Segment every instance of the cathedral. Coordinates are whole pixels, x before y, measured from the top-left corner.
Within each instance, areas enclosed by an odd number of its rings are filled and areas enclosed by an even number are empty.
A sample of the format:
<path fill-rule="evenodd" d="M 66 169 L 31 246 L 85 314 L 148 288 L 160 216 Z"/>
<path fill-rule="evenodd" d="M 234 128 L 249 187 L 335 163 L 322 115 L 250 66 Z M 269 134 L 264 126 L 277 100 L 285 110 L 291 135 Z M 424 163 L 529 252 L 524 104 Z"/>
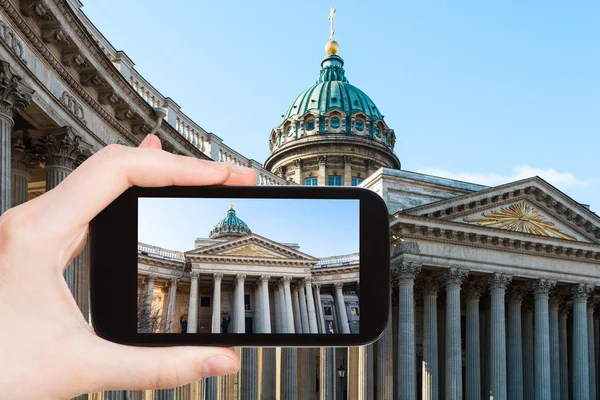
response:
<path fill-rule="evenodd" d="M 81 0 L 0 0 L 0 200 L 0 213 L 51 190 L 86 158 L 110 143 L 136 147 L 149 132 L 159 136 L 166 151 L 208 160 L 226 161 L 256 169 L 259 185 L 305 185 L 358 186 L 373 190 L 385 200 L 390 213 L 391 268 L 392 284 L 389 324 L 379 341 L 366 346 L 346 348 L 236 348 L 243 364 L 238 374 L 202 380 L 182 387 L 153 391 L 109 391 L 82 395 L 81 399 L 157 400 L 348 399 L 563 399 L 590 400 L 599 398 L 600 315 L 596 311 L 600 281 L 600 219 L 594 212 L 536 176 L 494 187 L 489 187 L 405 170 L 394 152 L 397 136 L 373 101 L 348 80 L 338 44 L 330 37 L 316 82 L 293 99 L 277 126 L 263 138 L 272 152 L 264 164 L 241 154 L 182 112 L 179 105 L 142 78 L 125 52 L 116 50 L 81 10 Z M 321 260 L 302 252 L 302 244 L 287 244 L 253 231 L 233 207 L 207 232 L 185 254 L 146 243 L 138 243 L 138 304 L 142 321 L 139 331 L 204 332 L 350 332 L 360 326 L 358 254 L 335 254 Z M 65 279 L 84 316 L 89 320 L 88 282 L 88 252 L 86 247 L 65 272 Z M 211 258 L 218 259 L 209 274 L 193 268 Z M 250 272 L 232 273 L 228 266 L 243 264 Z M 268 263 L 278 264 L 276 269 L 263 270 Z"/>

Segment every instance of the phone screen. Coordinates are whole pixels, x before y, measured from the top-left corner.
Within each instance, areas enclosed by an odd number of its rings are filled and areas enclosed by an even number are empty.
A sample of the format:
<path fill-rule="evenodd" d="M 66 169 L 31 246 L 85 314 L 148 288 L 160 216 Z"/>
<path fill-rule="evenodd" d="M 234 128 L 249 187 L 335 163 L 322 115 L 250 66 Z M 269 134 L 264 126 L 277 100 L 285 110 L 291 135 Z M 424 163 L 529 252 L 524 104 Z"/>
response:
<path fill-rule="evenodd" d="M 241 198 L 211 198 L 139 197 L 138 201 L 137 240 L 137 333 L 166 333 L 189 334 L 197 333 L 228 334 L 360 334 L 360 201 L 356 199 Z"/>

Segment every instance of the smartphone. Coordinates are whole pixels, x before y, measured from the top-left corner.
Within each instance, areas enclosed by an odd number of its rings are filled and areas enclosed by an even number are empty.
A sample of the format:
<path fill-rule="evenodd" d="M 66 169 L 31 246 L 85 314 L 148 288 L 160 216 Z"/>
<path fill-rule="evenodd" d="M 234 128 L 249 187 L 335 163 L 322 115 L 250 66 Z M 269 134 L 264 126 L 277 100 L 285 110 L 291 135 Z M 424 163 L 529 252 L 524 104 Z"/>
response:
<path fill-rule="evenodd" d="M 376 193 L 362 188 L 278 186 L 237 187 L 233 186 L 130 188 L 93 219 L 90 226 L 90 302 L 93 327 L 99 336 L 117 343 L 147 346 L 192 345 L 311 347 L 365 345 L 378 339 L 388 322 L 390 279 L 390 252 L 389 215 L 385 203 Z"/>

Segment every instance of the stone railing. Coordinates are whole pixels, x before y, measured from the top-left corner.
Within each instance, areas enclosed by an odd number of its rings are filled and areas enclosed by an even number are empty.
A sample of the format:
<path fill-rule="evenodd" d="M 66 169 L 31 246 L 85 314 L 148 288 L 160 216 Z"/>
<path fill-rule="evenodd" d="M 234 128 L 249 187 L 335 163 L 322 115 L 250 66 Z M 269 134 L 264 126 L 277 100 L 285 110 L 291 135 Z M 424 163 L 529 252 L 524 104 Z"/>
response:
<path fill-rule="evenodd" d="M 116 50 L 112 45 L 97 29 L 81 9 L 82 5 L 80 0 L 69 0 L 71 6 L 95 41 L 117 69 L 141 97 L 152 107 L 164 107 L 167 111 L 166 121 L 187 140 L 212 160 L 230 162 L 237 165 L 251 167 L 257 172 L 259 185 L 281 185 L 294 184 L 264 169 L 262 164 L 254 160 L 246 158 L 225 144 L 219 136 L 206 131 L 182 112 L 180 107 L 173 99 L 164 96 L 138 73 L 134 68 L 134 63 L 125 52 Z"/>
<path fill-rule="evenodd" d="M 185 261 L 185 257 L 183 252 L 175 251 L 166 249 L 156 246 L 154 246 L 142 243 L 138 243 L 138 254 L 142 254 L 147 255 L 162 257 L 163 258 L 179 260 Z"/>
<path fill-rule="evenodd" d="M 356 254 L 352 254 L 341 256 L 336 256 L 325 258 L 320 259 L 314 267 L 315 268 L 326 268 L 359 264 L 360 257 L 358 253 L 354 253 Z"/>

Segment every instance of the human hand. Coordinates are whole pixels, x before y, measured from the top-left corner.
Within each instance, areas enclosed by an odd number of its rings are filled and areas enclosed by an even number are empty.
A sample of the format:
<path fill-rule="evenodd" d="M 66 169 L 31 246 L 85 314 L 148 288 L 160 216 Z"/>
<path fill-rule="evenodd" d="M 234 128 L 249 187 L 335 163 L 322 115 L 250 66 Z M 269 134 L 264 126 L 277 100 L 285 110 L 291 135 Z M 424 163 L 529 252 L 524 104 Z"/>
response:
<path fill-rule="evenodd" d="M 0 376 L 1 397 L 8 399 L 62 399 L 100 390 L 148 389 L 171 388 L 192 382 L 204 377 L 235 373 L 239 368 L 239 359 L 233 351 L 224 348 L 192 347 L 145 348 L 120 345 L 99 338 L 83 317 L 62 275 L 69 262 L 83 249 L 90 220 L 130 186 L 157 187 L 161 186 L 238 185 L 254 185 L 257 176 L 252 169 L 170 154 L 161 150 L 160 140 L 153 135 L 147 137 L 137 149 L 111 144 L 88 159 L 55 188 L 37 198 L 9 210 L 0 217 L 0 351 L 3 367 Z"/>

